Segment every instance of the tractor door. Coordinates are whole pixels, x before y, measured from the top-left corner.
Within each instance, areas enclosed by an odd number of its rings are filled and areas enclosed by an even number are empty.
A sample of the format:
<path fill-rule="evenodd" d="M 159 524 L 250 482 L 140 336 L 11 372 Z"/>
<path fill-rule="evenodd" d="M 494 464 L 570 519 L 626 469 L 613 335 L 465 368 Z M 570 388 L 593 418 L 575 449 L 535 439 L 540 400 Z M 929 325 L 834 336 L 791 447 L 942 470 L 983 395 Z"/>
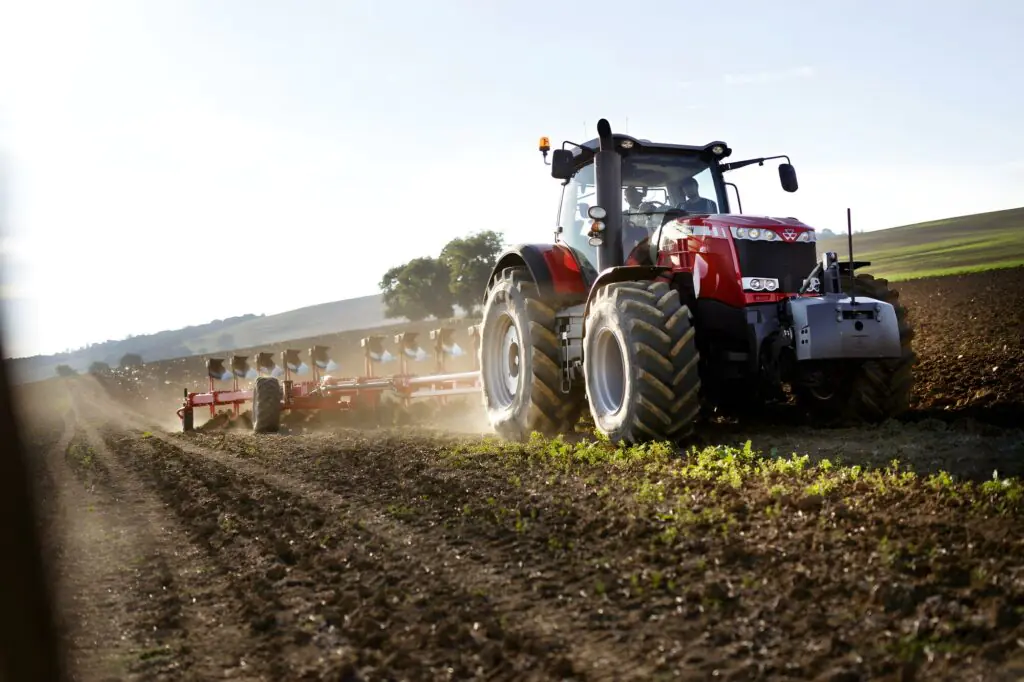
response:
<path fill-rule="evenodd" d="M 589 244 L 587 235 L 592 221 L 587 215 L 588 209 L 596 203 L 596 190 L 593 163 L 584 167 L 563 186 L 561 208 L 559 216 L 557 241 L 565 244 L 574 249 L 588 261 L 591 268 L 596 268 L 597 256 L 597 248 Z"/>

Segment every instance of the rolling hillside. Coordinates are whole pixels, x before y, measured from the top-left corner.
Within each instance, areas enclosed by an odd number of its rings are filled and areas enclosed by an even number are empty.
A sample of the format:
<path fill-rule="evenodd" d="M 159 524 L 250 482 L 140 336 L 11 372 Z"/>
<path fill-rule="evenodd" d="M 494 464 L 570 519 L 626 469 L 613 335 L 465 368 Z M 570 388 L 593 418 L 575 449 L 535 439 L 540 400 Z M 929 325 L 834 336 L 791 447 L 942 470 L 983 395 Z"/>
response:
<path fill-rule="evenodd" d="M 19 383 L 52 377 L 58 364 L 66 364 L 83 373 L 94 360 L 115 365 L 124 353 L 140 353 L 145 361 L 151 361 L 231 351 L 298 339 L 321 337 L 348 331 L 401 325 L 406 320 L 385 318 L 380 294 L 320 304 L 273 315 L 251 315 L 120 341 L 111 341 L 67 354 L 21 358 L 9 361 Z M 1023 207 L 1013 209 L 927 222 L 854 235 L 855 259 L 872 261 L 868 272 L 894 281 L 1024 265 L 1024 211 Z M 848 252 L 846 235 L 819 238 L 818 253 L 833 249 L 845 260 Z"/>
<path fill-rule="evenodd" d="M 866 272 L 895 281 L 932 276 L 950 275 L 989 269 L 1024 265 L 1024 207 L 1007 210 L 938 220 L 854 235 L 854 259 L 872 261 Z M 836 250 L 842 260 L 848 258 L 848 246 L 846 234 L 817 241 L 819 253 Z"/>
<path fill-rule="evenodd" d="M 325 334 L 384 325 L 404 321 L 386 318 L 381 295 L 375 295 L 314 305 L 282 313 L 244 320 L 213 335 L 200 336 L 188 342 L 192 352 L 197 354 L 285 341 L 297 338 L 317 337 Z M 219 344 L 218 339 L 224 334 L 229 334 L 234 338 L 231 344 Z"/>
<path fill-rule="evenodd" d="M 68 353 L 14 359 L 9 361 L 12 373 L 18 383 L 42 380 L 54 376 L 57 366 L 65 363 L 80 372 L 86 371 L 92 362 L 103 362 L 115 366 L 125 353 L 139 353 L 146 362 L 228 351 L 298 338 L 317 337 L 326 334 L 403 322 L 385 318 L 382 296 L 375 295 L 310 306 L 274 315 L 249 315 L 152 335 L 138 336 L 119 341 L 110 341 Z"/>

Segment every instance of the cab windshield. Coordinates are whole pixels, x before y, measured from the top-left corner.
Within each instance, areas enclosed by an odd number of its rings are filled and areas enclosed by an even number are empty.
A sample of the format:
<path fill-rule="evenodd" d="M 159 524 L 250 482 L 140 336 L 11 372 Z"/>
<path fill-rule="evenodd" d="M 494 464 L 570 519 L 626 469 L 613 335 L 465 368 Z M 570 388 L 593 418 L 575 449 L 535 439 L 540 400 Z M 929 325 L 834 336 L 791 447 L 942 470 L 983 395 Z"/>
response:
<path fill-rule="evenodd" d="M 638 245 L 652 236 L 661 226 L 670 211 L 673 217 L 719 213 L 719 207 L 724 205 L 708 163 L 696 155 L 642 151 L 624 156 L 622 163 L 622 228 L 623 254 L 628 258 Z M 593 163 L 581 169 L 564 187 L 559 224 L 562 240 L 585 255 L 593 266 L 597 264 L 596 247 L 590 245 L 588 239 L 591 221 L 587 215 L 589 208 L 597 202 Z"/>

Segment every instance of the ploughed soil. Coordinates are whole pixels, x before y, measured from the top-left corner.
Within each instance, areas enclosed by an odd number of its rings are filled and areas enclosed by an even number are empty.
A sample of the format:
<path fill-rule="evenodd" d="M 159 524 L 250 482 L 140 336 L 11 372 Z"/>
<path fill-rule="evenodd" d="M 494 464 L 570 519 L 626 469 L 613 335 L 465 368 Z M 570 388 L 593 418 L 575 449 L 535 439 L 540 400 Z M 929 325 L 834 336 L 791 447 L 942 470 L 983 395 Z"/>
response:
<path fill-rule="evenodd" d="M 1024 417 L 1024 267 L 961 275 L 897 282 L 891 285 L 900 292 L 900 299 L 909 309 L 910 318 L 916 329 L 914 347 L 920 358 L 914 374 L 917 411 L 933 410 L 1010 426 L 1020 426 Z"/>
<path fill-rule="evenodd" d="M 919 388 L 915 409 L 907 418 L 870 428 L 815 429 L 773 414 L 742 423 L 708 423 L 690 450 L 680 453 L 656 446 L 620 450 L 587 438 L 505 445 L 478 433 L 461 406 L 438 411 L 412 425 L 357 429 L 319 415 L 293 416 L 281 434 L 253 434 L 244 419 L 223 418 L 192 434 L 177 433 L 161 410 L 153 410 L 89 376 L 22 388 L 27 442 L 37 467 L 69 658 L 78 680 L 672 679 L 1011 680 L 1024 676 L 1024 485 L 1015 479 L 1024 469 L 1021 269 L 898 284 L 918 328 Z"/>

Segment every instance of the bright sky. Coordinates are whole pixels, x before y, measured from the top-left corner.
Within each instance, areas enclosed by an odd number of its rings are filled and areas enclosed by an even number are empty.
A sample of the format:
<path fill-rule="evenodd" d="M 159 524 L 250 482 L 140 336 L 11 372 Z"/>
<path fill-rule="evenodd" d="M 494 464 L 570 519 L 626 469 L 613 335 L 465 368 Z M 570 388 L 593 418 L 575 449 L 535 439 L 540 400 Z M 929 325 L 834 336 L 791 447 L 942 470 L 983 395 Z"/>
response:
<path fill-rule="evenodd" d="M 853 208 L 855 228 L 869 230 L 954 215 L 1024 206 L 1024 90 L 1016 86 L 1024 69 L 1024 2 L 988 0 L 973 3 L 911 0 L 646 2 L 641 6 L 608 0 L 580 3 L 472 0 L 342 2 L 222 0 L 52 2 L 7 0 L 0 11 L 0 242 L 8 353 L 45 353 L 247 313 L 275 313 L 311 304 L 375 293 L 384 270 L 418 255 L 436 255 L 448 239 L 482 229 L 504 230 L 508 241 L 551 241 L 559 190 L 535 148 L 539 135 L 576 141 L 592 138 L 600 116 L 637 137 L 694 144 L 723 139 L 734 148 L 733 159 L 789 153 L 800 175 L 800 192 L 782 192 L 774 164 L 737 171 L 745 212 L 795 216 L 819 228 L 844 229 L 845 207 Z"/>

